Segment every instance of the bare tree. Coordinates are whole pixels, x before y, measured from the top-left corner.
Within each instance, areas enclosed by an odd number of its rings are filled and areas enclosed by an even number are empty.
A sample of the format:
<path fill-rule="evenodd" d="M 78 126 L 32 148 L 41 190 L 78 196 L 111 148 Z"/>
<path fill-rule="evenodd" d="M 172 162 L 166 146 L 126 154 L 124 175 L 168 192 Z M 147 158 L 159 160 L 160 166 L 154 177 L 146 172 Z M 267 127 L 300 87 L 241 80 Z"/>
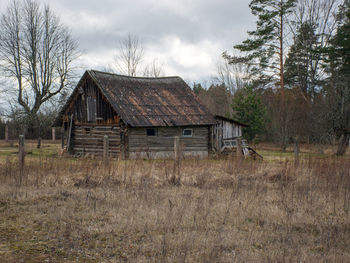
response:
<path fill-rule="evenodd" d="M 342 1 L 340 0 L 298 0 L 296 8 L 293 11 L 293 18 L 291 18 L 288 24 L 293 37 L 293 42 L 297 38 L 310 37 L 306 34 L 300 34 L 300 30 L 307 25 L 311 28 L 316 39 L 313 48 L 309 47 L 304 47 L 310 50 L 321 50 L 328 46 L 330 40 L 334 34 L 337 20 L 336 18 L 337 10 Z M 321 65 L 321 53 L 310 52 L 308 59 L 310 64 L 309 69 L 310 82 L 315 86 L 318 86 L 321 79 L 325 77 L 324 69 Z M 307 43 L 310 39 L 299 39 L 303 43 Z M 315 92 L 313 89 L 313 95 Z"/>
<path fill-rule="evenodd" d="M 14 0 L 8 7 L 4 14 L 2 14 L 0 22 L 0 69 L 7 78 L 12 81 L 11 85 L 16 92 L 17 101 L 25 113 L 29 118 L 30 122 L 34 127 L 39 128 L 38 114 L 40 108 L 43 104 L 62 92 L 68 87 L 73 76 L 73 62 L 79 55 L 76 41 L 72 38 L 67 29 L 60 22 L 59 18 L 53 14 L 49 6 L 41 7 L 38 3 L 31 0 L 21 1 Z"/>
<path fill-rule="evenodd" d="M 244 63 L 236 64 L 229 64 L 227 60 L 221 58 L 218 62 L 216 66 L 216 70 L 217 72 L 215 77 L 213 78 L 214 82 L 219 83 L 217 84 L 222 84 L 230 90 L 231 94 L 233 94 L 238 90 L 242 88 L 247 84 L 250 82 L 248 81 L 249 75 L 249 65 L 243 64 Z"/>
<path fill-rule="evenodd" d="M 144 56 L 144 51 L 141 43 L 140 42 L 138 37 L 129 33 L 127 37 L 120 41 L 118 49 L 114 59 L 115 60 L 112 66 L 114 68 L 119 72 L 126 75 L 131 76 L 135 76 L 139 73 L 138 71 Z"/>
<path fill-rule="evenodd" d="M 156 59 L 157 58 L 153 59 L 151 63 L 148 64 L 144 67 L 143 76 L 148 77 L 161 77 L 165 75 L 164 69 L 164 65 L 160 62 L 159 61 L 160 60 Z"/>

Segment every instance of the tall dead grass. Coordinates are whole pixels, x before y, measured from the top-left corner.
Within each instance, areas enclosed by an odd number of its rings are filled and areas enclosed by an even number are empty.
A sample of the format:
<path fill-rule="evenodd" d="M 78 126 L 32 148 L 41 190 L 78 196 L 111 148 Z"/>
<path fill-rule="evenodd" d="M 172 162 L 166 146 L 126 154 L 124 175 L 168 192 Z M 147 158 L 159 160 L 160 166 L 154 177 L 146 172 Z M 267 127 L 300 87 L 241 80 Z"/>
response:
<path fill-rule="evenodd" d="M 1 240 L 0 253 L 4 262 L 59 262 L 63 261 L 78 262 L 227 262 L 350 262 L 350 222 L 349 218 L 350 200 L 350 173 L 348 160 L 332 158 L 320 160 L 310 158 L 301 161 L 296 169 L 293 162 L 270 163 L 230 158 L 226 160 L 183 160 L 174 166 L 173 161 L 155 160 L 112 160 L 107 167 L 99 160 L 44 158 L 40 159 L 28 158 L 21 179 L 17 162 L 9 157 L 0 169 L 0 232 Z"/>

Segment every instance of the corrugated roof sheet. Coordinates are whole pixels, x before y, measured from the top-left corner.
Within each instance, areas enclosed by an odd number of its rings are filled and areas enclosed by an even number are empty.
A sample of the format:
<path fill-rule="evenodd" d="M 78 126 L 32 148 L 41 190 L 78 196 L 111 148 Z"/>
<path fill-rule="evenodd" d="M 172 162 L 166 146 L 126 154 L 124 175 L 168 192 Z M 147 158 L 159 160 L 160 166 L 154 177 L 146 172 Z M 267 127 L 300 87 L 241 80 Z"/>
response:
<path fill-rule="evenodd" d="M 87 72 L 100 89 L 111 105 L 124 121 L 131 126 L 136 127 L 165 126 L 211 125 L 216 123 L 214 116 L 210 113 L 206 107 L 199 102 L 194 93 L 186 83 L 179 77 L 148 78 L 124 76 L 92 70 L 88 70 Z"/>

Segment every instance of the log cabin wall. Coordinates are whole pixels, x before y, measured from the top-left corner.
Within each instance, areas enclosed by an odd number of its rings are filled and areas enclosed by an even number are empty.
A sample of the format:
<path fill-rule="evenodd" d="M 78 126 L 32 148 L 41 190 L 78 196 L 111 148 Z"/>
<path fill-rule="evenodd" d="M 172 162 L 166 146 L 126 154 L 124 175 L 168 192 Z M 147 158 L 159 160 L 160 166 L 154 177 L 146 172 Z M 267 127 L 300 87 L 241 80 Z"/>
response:
<path fill-rule="evenodd" d="M 65 131 L 64 136 L 65 136 L 64 140 L 70 153 L 84 156 L 87 154 L 97 156 L 103 156 L 103 139 L 106 134 L 109 138 L 109 152 L 111 157 L 116 157 L 120 155 L 121 149 L 121 139 L 120 118 L 91 79 L 87 77 L 78 88 L 78 91 L 74 100 L 73 100 L 64 117 L 63 127 Z M 73 122 L 70 121 L 71 116 L 73 116 Z"/>
<path fill-rule="evenodd" d="M 88 154 L 95 156 L 103 156 L 103 144 L 104 136 L 107 135 L 109 140 L 109 157 L 118 157 L 120 154 L 120 145 L 121 139 L 119 126 L 99 126 L 79 124 L 74 126 L 74 131 L 72 137 L 72 147 L 73 153 L 79 155 L 84 156 Z"/>
<path fill-rule="evenodd" d="M 197 157 L 204 158 L 208 156 L 209 140 L 209 134 L 210 126 L 190 126 L 188 127 L 161 127 L 139 128 L 129 128 L 128 141 L 128 146 L 129 158 L 133 159 L 138 158 L 171 158 L 174 154 L 174 136 L 180 136 L 180 145 L 182 145 L 182 152 L 184 157 Z M 147 136 L 147 129 L 156 129 L 156 136 Z M 191 130 L 192 132 L 192 136 L 184 136 L 184 129 Z"/>

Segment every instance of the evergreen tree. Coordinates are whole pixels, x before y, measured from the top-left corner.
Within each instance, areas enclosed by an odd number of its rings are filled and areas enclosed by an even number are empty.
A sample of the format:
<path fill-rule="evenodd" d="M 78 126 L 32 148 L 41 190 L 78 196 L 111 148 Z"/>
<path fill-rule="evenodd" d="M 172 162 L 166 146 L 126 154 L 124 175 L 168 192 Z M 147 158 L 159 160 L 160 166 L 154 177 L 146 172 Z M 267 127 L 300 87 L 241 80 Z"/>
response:
<path fill-rule="evenodd" d="M 200 83 L 198 83 L 194 82 L 193 85 L 193 89 L 194 93 L 198 95 L 199 94 L 204 91 L 205 91 L 205 90 Z"/>
<path fill-rule="evenodd" d="M 253 15 L 257 16 L 256 31 L 249 31 L 248 34 L 250 37 L 239 45 L 234 46 L 234 48 L 248 55 L 242 57 L 234 56 L 230 56 L 224 53 L 224 57 L 231 63 L 247 63 L 251 68 L 251 73 L 261 84 L 279 85 L 281 97 L 280 102 L 281 106 L 280 115 L 280 128 L 281 146 L 285 150 L 287 141 L 286 120 L 284 88 L 284 51 L 286 39 L 285 35 L 285 31 L 287 23 L 287 17 L 292 11 L 296 4 L 296 0 L 253 0 L 249 5 Z"/>
<path fill-rule="evenodd" d="M 330 75 L 328 85 L 326 88 L 327 94 L 329 101 L 329 111 L 328 118 L 337 134 L 342 136 L 337 153 L 339 155 L 344 155 L 350 135 L 350 0 L 345 0 L 344 4 L 340 9 L 339 17 L 340 18 L 336 33 L 327 49 L 327 58 L 326 60 Z"/>
<path fill-rule="evenodd" d="M 249 127 L 243 129 L 243 133 L 244 137 L 250 141 L 254 139 L 256 135 L 262 134 L 265 129 L 266 115 L 266 111 L 258 95 L 250 85 L 246 87 L 241 89 L 235 93 L 232 106 L 234 111 L 233 115 L 235 119 L 241 122 L 249 125 Z"/>
<path fill-rule="evenodd" d="M 315 95 L 315 88 L 317 85 L 317 66 L 320 56 L 318 51 L 317 53 L 317 37 L 315 34 L 315 30 L 313 25 L 307 22 L 299 26 L 298 32 L 290 49 L 285 64 L 285 74 L 286 84 L 292 87 L 297 87 L 301 89 L 302 94 L 307 100 L 309 102 L 309 98 L 313 98 Z"/>

